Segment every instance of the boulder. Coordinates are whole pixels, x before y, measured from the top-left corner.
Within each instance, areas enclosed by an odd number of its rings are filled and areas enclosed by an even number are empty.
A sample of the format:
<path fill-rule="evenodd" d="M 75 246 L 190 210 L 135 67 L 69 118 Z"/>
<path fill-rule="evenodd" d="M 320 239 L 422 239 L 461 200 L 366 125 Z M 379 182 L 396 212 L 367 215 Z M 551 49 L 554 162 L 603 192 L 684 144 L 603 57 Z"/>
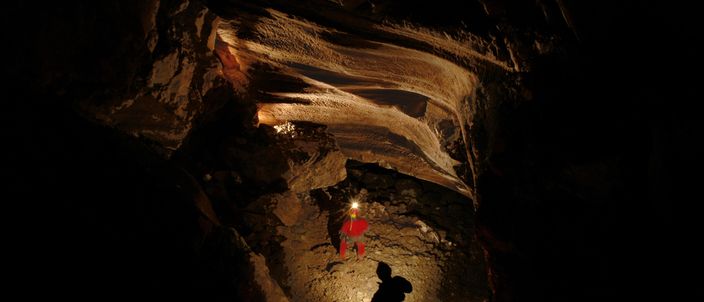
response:
<path fill-rule="evenodd" d="M 347 175 L 345 165 L 347 157 L 338 151 L 334 151 L 323 154 L 317 153 L 312 156 L 310 160 L 300 164 L 291 162 L 289 169 L 283 176 L 287 181 L 290 190 L 297 192 L 303 192 L 326 187 L 332 186 L 345 179 Z"/>
<path fill-rule="evenodd" d="M 302 208 L 301 203 L 295 193 L 291 191 L 280 194 L 269 194 L 262 197 L 264 204 L 272 206 L 274 215 L 286 226 L 292 226 L 296 224 L 302 213 Z"/>

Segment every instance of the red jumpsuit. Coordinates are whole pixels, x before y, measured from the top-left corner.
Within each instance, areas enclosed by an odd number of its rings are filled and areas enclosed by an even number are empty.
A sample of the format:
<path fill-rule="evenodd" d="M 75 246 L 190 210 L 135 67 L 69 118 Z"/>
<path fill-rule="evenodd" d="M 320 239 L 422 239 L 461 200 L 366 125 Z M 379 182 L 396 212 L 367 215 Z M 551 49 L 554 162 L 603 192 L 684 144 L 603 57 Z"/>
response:
<path fill-rule="evenodd" d="M 362 218 L 358 218 L 356 219 L 349 219 L 345 221 L 340 231 L 341 236 L 340 253 L 341 258 L 345 260 L 345 255 L 347 248 L 348 240 L 350 244 L 356 244 L 357 248 L 357 256 L 363 256 L 365 252 L 365 246 L 363 240 L 362 242 L 364 233 L 368 230 L 368 224 L 366 220 Z"/>

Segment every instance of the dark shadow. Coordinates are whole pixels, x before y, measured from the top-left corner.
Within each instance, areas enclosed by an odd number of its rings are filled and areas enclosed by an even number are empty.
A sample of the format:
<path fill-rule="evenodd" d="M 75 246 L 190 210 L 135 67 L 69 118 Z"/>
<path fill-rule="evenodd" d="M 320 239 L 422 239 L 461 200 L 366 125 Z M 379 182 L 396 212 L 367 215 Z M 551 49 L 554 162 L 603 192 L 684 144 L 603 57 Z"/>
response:
<path fill-rule="evenodd" d="M 346 204 L 342 199 L 343 194 L 333 187 L 329 187 L 328 191 L 330 195 L 326 194 L 322 189 L 318 189 L 311 191 L 311 195 L 321 210 L 329 212 L 329 217 L 327 226 L 328 230 L 328 234 L 331 240 L 331 244 L 339 251 L 340 242 L 339 231 L 342 226 L 345 217 L 344 213 Z"/>
<path fill-rule="evenodd" d="M 394 106 L 407 115 L 418 118 L 424 116 L 426 111 L 427 105 L 429 98 L 424 95 L 399 89 L 370 88 L 364 89 L 347 89 L 341 87 L 342 90 L 368 99 L 381 106 Z"/>
<path fill-rule="evenodd" d="M 404 301 L 406 293 L 412 293 L 412 284 L 404 278 L 399 276 L 392 277 L 390 266 L 384 262 L 379 262 L 376 272 L 378 277 L 383 282 L 379 283 L 379 288 L 372 298 L 371 302 L 391 302 Z"/>
<path fill-rule="evenodd" d="M 342 74 L 308 65 L 297 63 L 290 63 L 288 66 L 307 77 L 308 77 L 317 81 L 323 82 L 333 86 L 369 86 L 379 84 L 368 80 Z"/>

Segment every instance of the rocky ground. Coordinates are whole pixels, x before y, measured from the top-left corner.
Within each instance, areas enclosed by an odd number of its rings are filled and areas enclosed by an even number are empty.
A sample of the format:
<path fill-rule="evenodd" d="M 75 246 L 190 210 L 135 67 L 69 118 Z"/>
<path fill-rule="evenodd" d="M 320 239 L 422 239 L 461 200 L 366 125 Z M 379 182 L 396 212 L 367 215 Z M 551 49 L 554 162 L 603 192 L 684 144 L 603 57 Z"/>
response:
<path fill-rule="evenodd" d="M 459 194 L 441 187 L 373 166 L 348 164 L 348 178 L 335 186 L 297 194 L 282 194 L 275 204 L 286 209 L 277 208 L 272 212 L 279 213 L 274 223 L 281 250 L 280 257 L 273 255 L 268 263 L 273 267 L 280 266 L 280 273 L 274 273 L 292 301 L 371 301 L 381 282 L 376 273 L 379 263 L 384 262 L 391 267 L 393 276 L 401 276 L 412 284 L 412 292 L 406 295 L 406 301 L 484 301 L 488 294 L 484 257 L 474 235 L 472 203 Z M 361 198 L 362 215 L 370 222 L 370 229 L 366 236 L 367 254 L 364 258 L 357 257 L 352 249 L 344 261 L 338 253 L 339 243 L 337 232 L 342 224 L 352 195 Z M 296 205 L 281 201 L 295 199 Z"/>
<path fill-rule="evenodd" d="M 371 164 L 344 159 L 325 127 L 301 122 L 284 128 L 262 126 L 247 136 L 241 132 L 231 139 L 210 138 L 196 144 L 206 146 L 209 139 L 223 142 L 219 148 L 226 151 L 227 159 L 217 171 L 202 170 L 205 176 L 198 177 L 222 225 L 233 227 L 248 246 L 246 249 L 255 271 L 268 271 L 271 277 L 255 282 L 264 292 L 283 292 L 291 301 L 370 301 L 380 287 L 376 271 L 380 262 L 388 263 L 393 275 L 403 277 L 413 285 L 412 293 L 407 294 L 406 301 L 483 301 L 489 296 L 485 258 L 475 235 L 473 202 L 456 191 Z M 346 217 L 351 197 L 361 200 L 361 214 L 371 223 L 366 237 L 367 256 L 359 260 L 351 249 L 346 260 L 340 259 L 338 231 Z M 256 144 L 245 144 L 244 141 L 258 142 Z"/>

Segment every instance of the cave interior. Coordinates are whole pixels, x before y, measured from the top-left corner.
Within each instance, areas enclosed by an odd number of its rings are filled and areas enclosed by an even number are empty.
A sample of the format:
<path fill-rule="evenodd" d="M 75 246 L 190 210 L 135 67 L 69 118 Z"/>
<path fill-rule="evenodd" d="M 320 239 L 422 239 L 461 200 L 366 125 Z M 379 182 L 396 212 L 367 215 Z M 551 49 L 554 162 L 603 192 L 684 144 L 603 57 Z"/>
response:
<path fill-rule="evenodd" d="M 45 296 L 84 300 L 187 299 L 201 301 L 629 301 L 642 299 L 666 301 L 704 299 L 701 283 L 702 260 L 699 185 L 696 113 L 702 39 L 699 13 L 686 1 L 591 1 L 553 0 L 518 1 L 282 0 L 129 0 L 56 2 L 6 1 L 3 20 L 8 56 L 5 65 L 7 134 L 5 141 L 9 193 L 6 202 L 22 209 L 4 212 L 14 219 L 7 250 L 14 251 L 12 275 L 23 297 Z M 363 238 L 365 255 L 353 246 L 342 259 L 340 231 L 354 201 L 369 227 Z"/>

